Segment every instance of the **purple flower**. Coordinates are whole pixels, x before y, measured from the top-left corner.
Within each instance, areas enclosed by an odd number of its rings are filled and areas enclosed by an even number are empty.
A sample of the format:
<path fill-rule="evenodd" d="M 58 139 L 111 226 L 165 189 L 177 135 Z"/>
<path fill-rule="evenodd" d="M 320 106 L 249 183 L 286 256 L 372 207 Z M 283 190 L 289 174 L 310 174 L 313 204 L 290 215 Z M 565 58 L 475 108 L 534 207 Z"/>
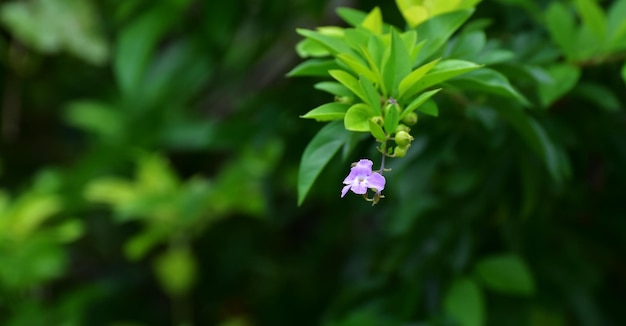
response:
<path fill-rule="evenodd" d="M 360 194 L 362 195 L 367 193 L 368 188 L 373 190 L 379 195 L 384 188 L 386 180 L 379 172 L 372 172 L 373 161 L 366 159 L 362 159 L 352 167 L 350 172 L 343 182 L 345 185 L 342 190 L 341 197 L 345 196 L 348 190 L 352 190 L 355 194 Z"/>

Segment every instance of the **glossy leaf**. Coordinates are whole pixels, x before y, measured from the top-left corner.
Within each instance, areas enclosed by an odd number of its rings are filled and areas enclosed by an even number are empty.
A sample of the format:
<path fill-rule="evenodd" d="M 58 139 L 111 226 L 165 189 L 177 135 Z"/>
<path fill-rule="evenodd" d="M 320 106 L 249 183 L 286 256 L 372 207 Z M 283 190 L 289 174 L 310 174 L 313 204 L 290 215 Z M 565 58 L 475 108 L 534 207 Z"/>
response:
<path fill-rule="evenodd" d="M 304 115 L 301 116 L 301 118 L 312 119 L 319 121 L 330 121 L 334 120 L 343 119 L 350 105 L 342 103 L 334 102 L 330 102 L 332 103 L 327 103 L 313 109 Z"/>
<path fill-rule="evenodd" d="M 443 302 L 444 312 L 455 320 L 459 326 L 481 326 L 485 324 L 485 313 L 486 315 L 485 300 L 482 291 L 475 281 L 470 278 L 460 278 L 453 282 L 443 298 Z"/>
<path fill-rule="evenodd" d="M 420 39 L 427 41 L 419 55 L 418 59 L 418 63 L 424 62 L 424 61 L 429 59 L 438 52 L 456 30 L 471 16 L 474 11 L 473 9 L 465 9 L 443 14 L 432 18 L 415 28 Z"/>
<path fill-rule="evenodd" d="M 340 83 L 336 82 L 319 82 L 314 85 L 314 88 L 320 90 L 327 92 L 336 96 L 347 97 L 353 98 L 354 94 L 346 87 Z"/>
<path fill-rule="evenodd" d="M 410 55 L 403 41 L 395 30 L 392 30 L 391 35 L 391 46 L 388 48 L 383 57 L 383 66 L 382 70 L 383 82 L 388 95 L 392 97 L 398 97 L 398 90 L 397 88 L 400 81 L 411 72 L 411 62 Z"/>
<path fill-rule="evenodd" d="M 429 87 L 433 86 L 452 78 L 481 68 L 481 66 L 471 62 L 461 60 L 449 59 L 438 62 L 436 66 L 413 86 L 408 94 L 414 94 Z"/>
<path fill-rule="evenodd" d="M 451 80 L 450 83 L 458 86 L 462 89 L 471 89 L 507 97 L 514 99 L 527 106 L 530 104 L 527 99 L 512 86 L 504 75 L 490 68 L 482 68 L 468 73 Z"/>
<path fill-rule="evenodd" d="M 384 120 L 384 130 L 385 130 L 387 134 L 392 134 L 395 130 L 399 123 L 400 119 L 400 113 L 398 107 L 395 105 L 388 105 L 388 106 L 385 113 Z"/>
<path fill-rule="evenodd" d="M 545 13 L 546 26 L 552 38 L 570 60 L 575 57 L 576 45 L 576 32 L 577 30 L 574 15 L 566 6 L 558 2 L 552 2 Z"/>
<path fill-rule="evenodd" d="M 305 37 L 315 41 L 325 47 L 333 54 L 346 53 L 350 53 L 352 52 L 346 43 L 341 39 L 337 37 L 328 35 L 318 32 L 310 30 L 304 29 L 296 29 L 297 33 Z"/>
<path fill-rule="evenodd" d="M 580 69 L 572 65 L 562 64 L 556 64 L 547 68 L 548 73 L 552 79 L 550 83 L 545 83 L 541 84 L 538 90 L 542 105 L 545 107 L 549 106 L 555 101 L 571 90 L 576 84 L 580 75 Z"/>
<path fill-rule="evenodd" d="M 377 81 L 377 75 L 370 69 L 365 65 L 358 60 L 354 56 L 347 54 L 343 54 L 343 53 L 336 56 L 339 61 L 344 64 L 351 69 L 354 74 L 358 75 L 362 75 L 366 77 L 372 81 Z"/>
<path fill-rule="evenodd" d="M 369 122 L 370 118 L 376 116 L 376 112 L 368 105 L 363 103 L 357 103 L 350 107 L 346 113 L 344 120 L 344 125 L 346 130 L 361 132 L 369 132 Z"/>
<path fill-rule="evenodd" d="M 351 8 L 345 7 L 341 7 L 336 10 L 336 11 L 339 16 L 350 25 L 355 27 L 360 25 L 367 16 L 367 13 Z"/>
<path fill-rule="evenodd" d="M 124 28 L 116 43 L 113 66 L 117 82 L 123 93 L 130 94 L 138 89 L 143 79 L 151 57 L 159 39 L 173 20 L 158 7 L 144 13 L 136 20 Z"/>
<path fill-rule="evenodd" d="M 330 70 L 329 73 L 330 75 L 346 87 L 357 96 L 365 102 L 368 102 L 368 97 L 365 95 L 359 82 L 355 77 L 348 73 L 342 70 Z"/>
<path fill-rule="evenodd" d="M 330 59 L 309 59 L 309 60 L 302 62 L 286 74 L 290 77 L 299 76 L 315 76 L 324 77 L 328 76 L 328 71 L 333 69 L 337 69 L 339 67 L 334 60 Z"/>
<path fill-rule="evenodd" d="M 584 25 L 588 26 L 591 30 L 599 43 L 606 39 L 608 26 L 607 25 L 607 19 L 601 7 L 597 4 L 595 0 L 575 0 L 574 2 L 581 17 Z"/>
<path fill-rule="evenodd" d="M 379 7 L 375 7 L 365 18 L 360 25 L 369 30 L 375 34 L 381 34 L 383 25 L 382 15 L 381 11 Z"/>
<path fill-rule="evenodd" d="M 382 143 L 386 141 L 387 137 L 381 126 L 377 124 L 370 119 L 369 122 L 369 128 L 372 135 L 375 138 Z"/>
<path fill-rule="evenodd" d="M 480 260 L 475 267 L 476 274 L 485 286 L 494 291 L 506 294 L 527 296 L 533 294 L 535 290 L 535 286 L 534 279 L 529 269 L 524 261 L 519 256 L 511 254 L 492 256 Z"/>
<path fill-rule="evenodd" d="M 337 152 L 349 139 L 349 133 L 344 128 L 343 123 L 339 121 L 329 123 L 325 126 L 314 136 L 305 149 L 300 163 L 298 175 L 298 205 L 301 205 L 313 184 L 323 169 Z"/>
<path fill-rule="evenodd" d="M 439 61 L 439 58 L 432 61 L 421 66 L 413 71 L 408 75 L 402 79 L 399 85 L 399 97 L 404 98 L 408 97 L 412 94 L 415 94 L 415 92 L 412 92 L 412 88 L 419 82 L 421 78 L 433 68 Z"/>
<path fill-rule="evenodd" d="M 374 110 L 377 115 L 382 115 L 381 104 L 381 96 L 376 89 L 370 80 L 363 76 L 360 77 L 359 82 L 364 93 L 367 99 L 367 104 L 371 106 Z"/>
<path fill-rule="evenodd" d="M 434 95 L 439 92 L 442 88 L 425 92 L 421 94 L 410 103 L 400 115 L 400 119 L 404 119 L 408 114 L 418 109 L 427 101 Z M 424 109 L 427 111 L 421 111 L 427 114 L 434 116 L 438 116 L 438 111 L 436 105 L 433 110 L 432 107 Z"/>

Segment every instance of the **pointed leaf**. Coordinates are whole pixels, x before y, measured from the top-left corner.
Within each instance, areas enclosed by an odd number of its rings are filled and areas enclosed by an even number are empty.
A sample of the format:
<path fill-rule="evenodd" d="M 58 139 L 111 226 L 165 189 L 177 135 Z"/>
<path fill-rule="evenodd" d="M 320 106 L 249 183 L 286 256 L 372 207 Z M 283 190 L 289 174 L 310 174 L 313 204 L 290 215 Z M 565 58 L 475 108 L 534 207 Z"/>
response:
<path fill-rule="evenodd" d="M 350 105 L 342 103 L 334 102 L 324 104 L 313 109 L 304 115 L 300 116 L 301 118 L 314 119 L 318 121 L 329 121 L 334 120 L 343 119 Z"/>
<path fill-rule="evenodd" d="M 340 83 L 336 82 L 319 82 L 314 85 L 314 88 L 320 90 L 324 91 L 337 96 L 344 97 L 354 98 L 354 94 L 346 87 Z"/>
<path fill-rule="evenodd" d="M 533 277 L 529 269 L 523 260 L 519 256 L 511 254 L 506 254 L 485 258 L 478 262 L 475 268 L 476 274 L 480 278 L 484 285 L 494 291 L 506 294 L 519 295 L 527 296 L 535 292 L 535 286 Z"/>
<path fill-rule="evenodd" d="M 382 143 L 386 141 L 387 137 L 381 126 L 380 126 L 374 122 L 370 119 L 369 122 L 370 131 L 373 136 L 379 141 Z"/>
<path fill-rule="evenodd" d="M 584 25 L 588 26 L 594 34 L 596 39 L 600 42 L 607 38 L 607 34 L 608 24 L 606 16 L 604 12 L 598 4 L 593 0 L 577 0 L 574 2 L 582 19 Z"/>
<path fill-rule="evenodd" d="M 341 39 L 337 37 L 320 33 L 315 31 L 304 29 L 296 29 L 297 33 L 303 36 L 315 41 L 319 43 L 328 49 L 332 54 L 345 53 L 352 53 L 352 52 L 348 45 Z"/>
<path fill-rule="evenodd" d="M 418 61 L 422 62 L 428 59 L 440 50 L 444 44 L 446 44 L 449 39 L 454 32 L 471 16 L 474 11 L 473 9 L 465 9 L 451 12 L 430 18 L 425 22 L 417 27 L 416 30 L 420 38 L 428 41 L 420 53 Z"/>
<path fill-rule="evenodd" d="M 340 148 L 348 141 L 350 133 L 345 130 L 343 125 L 339 120 L 328 124 L 319 131 L 308 144 L 304 151 L 300 165 L 298 176 L 298 205 L 301 205 L 313 184 L 323 169 Z"/>
<path fill-rule="evenodd" d="M 361 76 L 359 82 L 364 93 L 368 100 L 365 102 L 373 108 L 377 115 L 382 115 L 381 104 L 381 97 L 370 80 L 368 80 L 365 76 Z"/>
<path fill-rule="evenodd" d="M 352 8 L 344 7 L 339 7 L 336 11 L 339 16 L 346 22 L 350 25 L 355 27 L 360 25 L 367 16 L 367 13 Z"/>
<path fill-rule="evenodd" d="M 567 58 L 570 60 L 576 55 L 576 31 L 577 31 L 574 14 L 564 5 L 558 2 L 552 2 L 545 14 L 546 26 L 553 40 L 561 49 Z"/>
<path fill-rule="evenodd" d="M 337 64 L 334 60 L 330 59 L 310 59 L 301 63 L 295 67 L 290 71 L 287 74 L 288 77 L 301 76 L 313 76 L 324 77 L 328 76 L 329 69 L 330 70 L 339 68 Z"/>
<path fill-rule="evenodd" d="M 547 107 L 571 90 L 576 84 L 580 76 L 580 69 L 576 66 L 565 64 L 555 64 L 547 68 L 547 71 L 552 79 L 550 83 L 544 83 L 540 84 L 538 89 L 540 98 L 543 106 Z"/>
<path fill-rule="evenodd" d="M 365 102 L 367 102 L 368 98 L 364 93 L 362 89 L 360 84 L 356 78 L 350 74 L 342 70 L 330 70 L 329 73 L 330 75 L 346 87 L 351 91 L 357 96 Z"/>
<path fill-rule="evenodd" d="M 423 93 L 410 103 L 400 115 L 400 120 L 404 119 L 407 115 L 417 109 L 434 95 L 441 90 L 441 88 L 437 89 L 426 92 Z M 438 110 L 436 106 L 432 107 L 426 109 L 426 111 L 421 111 L 427 114 L 434 116 L 438 116 Z"/>
<path fill-rule="evenodd" d="M 450 59 L 448 60 L 440 61 L 435 67 L 420 80 L 414 86 L 409 93 L 411 95 L 427 88 L 435 85 L 462 74 L 481 68 L 481 66 L 472 62 L 461 60 Z"/>
<path fill-rule="evenodd" d="M 506 77 L 500 73 L 490 68 L 483 68 L 478 70 L 477 70 L 458 77 L 450 81 L 453 84 L 465 89 L 472 89 L 491 93 L 515 99 L 526 106 L 530 105 L 527 99 L 521 94 L 511 85 Z"/>
<path fill-rule="evenodd" d="M 388 105 L 385 111 L 384 122 L 384 130 L 385 130 L 387 134 L 392 134 L 395 130 L 399 123 L 400 117 L 399 119 L 400 113 L 399 112 L 399 108 L 396 103 L 396 105 L 390 105 L 392 104 Z"/>
<path fill-rule="evenodd" d="M 475 281 L 469 278 L 462 278 L 453 282 L 451 286 L 446 293 L 443 302 L 444 309 L 445 313 L 453 318 L 457 322 L 459 326 L 481 326 L 485 324 L 485 305 L 483 293 Z"/>
<path fill-rule="evenodd" d="M 407 92 L 413 88 L 422 77 L 427 73 L 438 63 L 440 59 L 436 59 L 421 66 L 410 73 L 409 75 L 402 79 L 399 85 L 399 97 L 404 98 Z"/>
<path fill-rule="evenodd" d="M 373 81 L 377 80 L 377 75 L 370 69 L 358 60 L 352 55 L 342 53 L 336 56 L 339 61 L 344 64 L 348 67 L 357 75 L 362 75 L 366 76 L 369 80 Z"/>
<path fill-rule="evenodd" d="M 379 7 L 375 7 L 365 18 L 360 25 L 369 30 L 375 34 L 382 34 L 383 21 L 381 12 Z"/>

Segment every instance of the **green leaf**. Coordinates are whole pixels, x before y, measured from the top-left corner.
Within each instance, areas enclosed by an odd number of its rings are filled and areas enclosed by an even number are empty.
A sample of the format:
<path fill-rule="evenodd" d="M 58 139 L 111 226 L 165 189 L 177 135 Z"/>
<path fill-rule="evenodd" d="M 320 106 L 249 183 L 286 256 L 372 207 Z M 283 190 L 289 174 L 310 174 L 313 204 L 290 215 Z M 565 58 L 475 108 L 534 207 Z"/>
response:
<path fill-rule="evenodd" d="M 494 291 L 506 294 L 527 296 L 533 294 L 535 290 L 535 285 L 533 277 L 529 269 L 523 260 L 519 256 L 512 254 L 505 254 L 485 258 L 481 260 L 476 264 L 475 269 L 476 274 L 486 287 Z"/>
<path fill-rule="evenodd" d="M 348 54 L 343 53 L 336 56 L 339 61 L 344 64 L 348 67 L 357 75 L 362 75 L 366 76 L 369 80 L 374 81 L 378 79 L 377 75 L 370 69 L 353 56 Z"/>
<path fill-rule="evenodd" d="M 566 157 L 563 153 L 563 149 L 558 148 L 541 125 L 533 118 L 527 114 L 521 109 L 513 106 L 507 107 L 495 106 L 494 109 L 515 128 L 530 147 L 544 162 L 547 169 L 556 182 L 561 182 L 569 173 L 569 163 Z"/>
<path fill-rule="evenodd" d="M 402 79 L 403 79 L 411 72 L 412 64 L 410 54 L 405 46 L 404 42 L 396 31 L 392 29 L 391 36 L 391 45 L 385 53 L 383 64 L 382 74 L 385 87 L 387 91 L 387 95 L 394 97 L 398 97 L 398 85 Z"/>
<path fill-rule="evenodd" d="M 96 9 L 91 1 L 77 0 L 57 0 L 51 1 L 37 0 L 21 1 L 4 2 L 0 8 L 0 20 L 19 42 L 43 53 L 56 53 L 60 51 L 65 51 L 92 64 L 101 65 L 107 61 L 109 56 L 109 46 L 98 27 L 98 17 Z"/>
<path fill-rule="evenodd" d="M 347 88 L 340 83 L 336 82 L 319 82 L 314 85 L 314 88 L 320 90 L 324 91 L 337 96 L 344 97 L 354 98 L 355 95 Z"/>
<path fill-rule="evenodd" d="M 594 104 L 594 106 L 608 112 L 614 112 L 619 111 L 622 106 L 619 99 L 613 91 L 608 87 L 600 83 L 582 82 L 574 88 L 572 92 L 574 96 L 582 98 Z"/>
<path fill-rule="evenodd" d="M 459 75 L 473 71 L 482 67 L 482 66 L 468 61 L 452 59 L 448 59 L 439 62 L 433 69 L 417 82 L 408 94 L 412 95 L 427 88 L 438 84 Z"/>
<path fill-rule="evenodd" d="M 310 39 L 304 39 L 296 44 L 296 51 L 301 58 L 318 57 L 323 57 L 331 55 L 327 48 L 323 46 L 319 43 Z"/>
<path fill-rule="evenodd" d="M 301 76 L 311 76 L 324 77 L 328 76 L 329 70 L 336 69 L 339 67 L 335 61 L 331 59 L 310 59 L 301 63 L 295 67 L 290 71 L 287 74 L 288 77 Z"/>
<path fill-rule="evenodd" d="M 427 101 L 434 95 L 441 90 L 441 88 L 429 91 L 423 93 L 411 102 L 400 115 L 400 120 L 404 119 L 407 115 L 417 109 L 427 114 L 434 116 L 438 116 L 438 110 L 437 106 L 432 106 L 422 109 L 420 109 L 423 104 Z"/>
<path fill-rule="evenodd" d="M 113 67 L 118 84 L 122 92 L 126 94 L 133 94 L 141 85 L 147 67 L 158 40 L 166 30 L 172 20 L 171 12 L 165 13 L 159 7 L 146 12 L 122 29 L 121 34 L 118 36 L 115 48 Z"/>
<path fill-rule="evenodd" d="M 529 101 L 511 85 L 506 77 L 500 73 L 490 68 L 483 68 L 478 70 L 477 70 L 458 77 L 450 81 L 450 83 L 458 86 L 463 89 L 471 89 L 503 96 L 514 99 L 526 106 L 530 105 Z"/>
<path fill-rule="evenodd" d="M 155 262 L 154 266 L 156 274 L 164 290 L 169 294 L 175 296 L 181 295 L 189 292 L 196 280 L 197 268 L 195 258 L 191 252 L 187 247 L 174 247 L 166 251 L 159 256 Z"/>
<path fill-rule="evenodd" d="M 357 103 L 350 107 L 346 113 L 344 120 L 344 125 L 346 130 L 361 132 L 369 132 L 369 122 L 370 118 L 377 116 L 375 112 L 369 105 L 362 103 Z"/>
<path fill-rule="evenodd" d="M 313 138 L 306 147 L 302 156 L 298 174 L 298 206 L 301 205 L 313 184 L 323 169 L 340 148 L 348 141 L 350 133 L 345 130 L 342 122 L 336 121 L 328 124 L 321 129 Z"/>
<path fill-rule="evenodd" d="M 68 104 L 65 114 L 65 120 L 71 125 L 96 134 L 106 140 L 110 141 L 119 139 L 124 130 L 124 120 L 122 115 L 112 107 L 103 103 L 87 101 L 79 101 Z"/>
<path fill-rule="evenodd" d="M 420 39 L 425 39 L 427 41 L 419 55 L 418 63 L 427 60 L 441 49 L 443 45 L 447 43 L 452 34 L 471 16 L 475 9 L 465 9 L 451 12 L 430 18 L 416 28 L 417 33 Z"/>
<path fill-rule="evenodd" d="M 626 61 L 622 67 L 621 72 L 621 74 L 622 78 L 626 84 Z"/>
<path fill-rule="evenodd" d="M 570 62 L 576 55 L 576 33 L 577 29 L 574 14 L 564 5 L 558 2 L 552 2 L 545 14 L 546 26 L 552 38 L 561 49 Z"/>
<path fill-rule="evenodd" d="M 457 322 L 459 326 L 481 326 L 485 324 L 485 304 L 482 292 L 476 282 L 469 278 L 461 278 L 454 281 L 446 293 L 443 301 L 443 305 L 445 313 L 453 318 Z"/>
<path fill-rule="evenodd" d="M 365 18 L 360 25 L 374 33 L 379 35 L 382 34 L 383 22 L 382 15 L 379 7 L 375 7 Z"/>
<path fill-rule="evenodd" d="M 399 123 L 400 119 L 399 115 L 400 115 L 398 106 L 396 105 L 388 105 L 385 113 L 384 120 L 384 128 L 387 133 L 388 134 L 392 134 L 395 130 Z"/>
<path fill-rule="evenodd" d="M 334 120 L 343 119 L 350 105 L 342 103 L 334 102 L 324 104 L 313 109 L 304 115 L 300 116 L 301 118 L 314 119 L 318 121 L 329 121 Z"/>
<path fill-rule="evenodd" d="M 598 42 L 602 42 L 606 39 L 607 35 L 608 24 L 607 19 L 603 11 L 599 5 L 593 0 L 576 0 L 574 2 L 581 17 L 584 25 L 588 26 L 595 36 Z"/>
<path fill-rule="evenodd" d="M 345 41 L 335 36 L 328 35 L 318 32 L 310 30 L 304 29 L 296 29 L 297 33 L 303 36 L 313 40 L 319 43 L 328 49 L 332 54 L 347 53 L 353 53 L 352 51 Z"/>
<path fill-rule="evenodd" d="M 434 100 L 430 99 L 423 104 L 419 106 L 418 106 L 417 110 L 421 112 L 432 116 L 437 117 L 438 115 L 439 110 L 437 104 Z"/>
<path fill-rule="evenodd" d="M 342 70 L 329 70 L 329 74 L 338 81 L 345 86 L 363 101 L 366 102 L 368 101 L 368 97 L 365 95 L 359 82 L 355 77 L 348 73 Z"/>
<path fill-rule="evenodd" d="M 475 60 L 482 51 L 485 46 L 486 42 L 486 36 L 484 31 L 475 31 L 471 32 L 464 32 L 456 39 L 452 49 L 448 56 L 456 58 L 462 58 L 470 60 Z"/>
<path fill-rule="evenodd" d="M 376 139 L 382 143 L 386 141 L 387 137 L 381 126 L 380 126 L 374 122 L 370 119 L 369 122 L 369 128 L 371 133 Z"/>
<path fill-rule="evenodd" d="M 408 75 L 402 79 L 399 85 L 399 98 L 409 97 L 413 94 L 416 92 L 409 92 L 420 80 L 427 73 L 438 63 L 440 59 L 436 59 L 421 66 L 413 71 Z M 410 93 L 411 95 L 406 95 Z"/>
<path fill-rule="evenodd" d="M 620 50 L 626 49 L 626 20 L 623 18 L 626 17 L 626 1 L 622 0 L 620 1 L 615 1 L 608 11 L 608 25 L 610 38 L 609 41 L 611 47 L 610 49 L 615 51 Z"/>
<path fill-rule="evenodd" d="M 360 25 L 366 17 L 367 13 L 352 8 L 344 7 L 339 7 L 336 11 L 339 16 L 350 25 L 355 27 Z"/>
<path fill-rule="evenodd" d="M 541 102 L 544 107 L 548 107 L 555 101 L 571 90 L 576 84 L 580 75 L 580 70 L 576 66 L 565 64 L 555 64 L 545 69 L 552 79 L 550 83 L 543 83 L 539 85 L 538 90 Z"/>
<path fill-rule="evenodd" d="M 373 108 L 377 115 L 382 115 L 381 102 L 381 96 L 376 89 L 370 80 L 368 80 L 365 76 L 361 76 L 359 82 L 364 93 L 367 98 L 366 104 L 367 103 Z"/>

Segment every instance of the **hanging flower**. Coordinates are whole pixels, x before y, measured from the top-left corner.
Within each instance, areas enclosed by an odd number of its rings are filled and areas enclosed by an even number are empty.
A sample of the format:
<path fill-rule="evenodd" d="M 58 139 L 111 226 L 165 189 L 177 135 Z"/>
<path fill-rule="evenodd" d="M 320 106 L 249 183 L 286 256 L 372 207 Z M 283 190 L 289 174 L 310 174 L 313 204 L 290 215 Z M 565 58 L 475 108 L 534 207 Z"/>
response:
<path fill-rule="evenodd" d="M 373 161 L 366 159 L 362 159 L 353 165 L 348 176 L 343 181 L 344 186 L 341 193 L 342 199 L 350 189 L 356 194 L 365 195 L 370 188 L 375 192 L 375 198 L 381 198 L 380 193 L 385 187 L 386 180 L 380 173 L 372 171 Z"/>

